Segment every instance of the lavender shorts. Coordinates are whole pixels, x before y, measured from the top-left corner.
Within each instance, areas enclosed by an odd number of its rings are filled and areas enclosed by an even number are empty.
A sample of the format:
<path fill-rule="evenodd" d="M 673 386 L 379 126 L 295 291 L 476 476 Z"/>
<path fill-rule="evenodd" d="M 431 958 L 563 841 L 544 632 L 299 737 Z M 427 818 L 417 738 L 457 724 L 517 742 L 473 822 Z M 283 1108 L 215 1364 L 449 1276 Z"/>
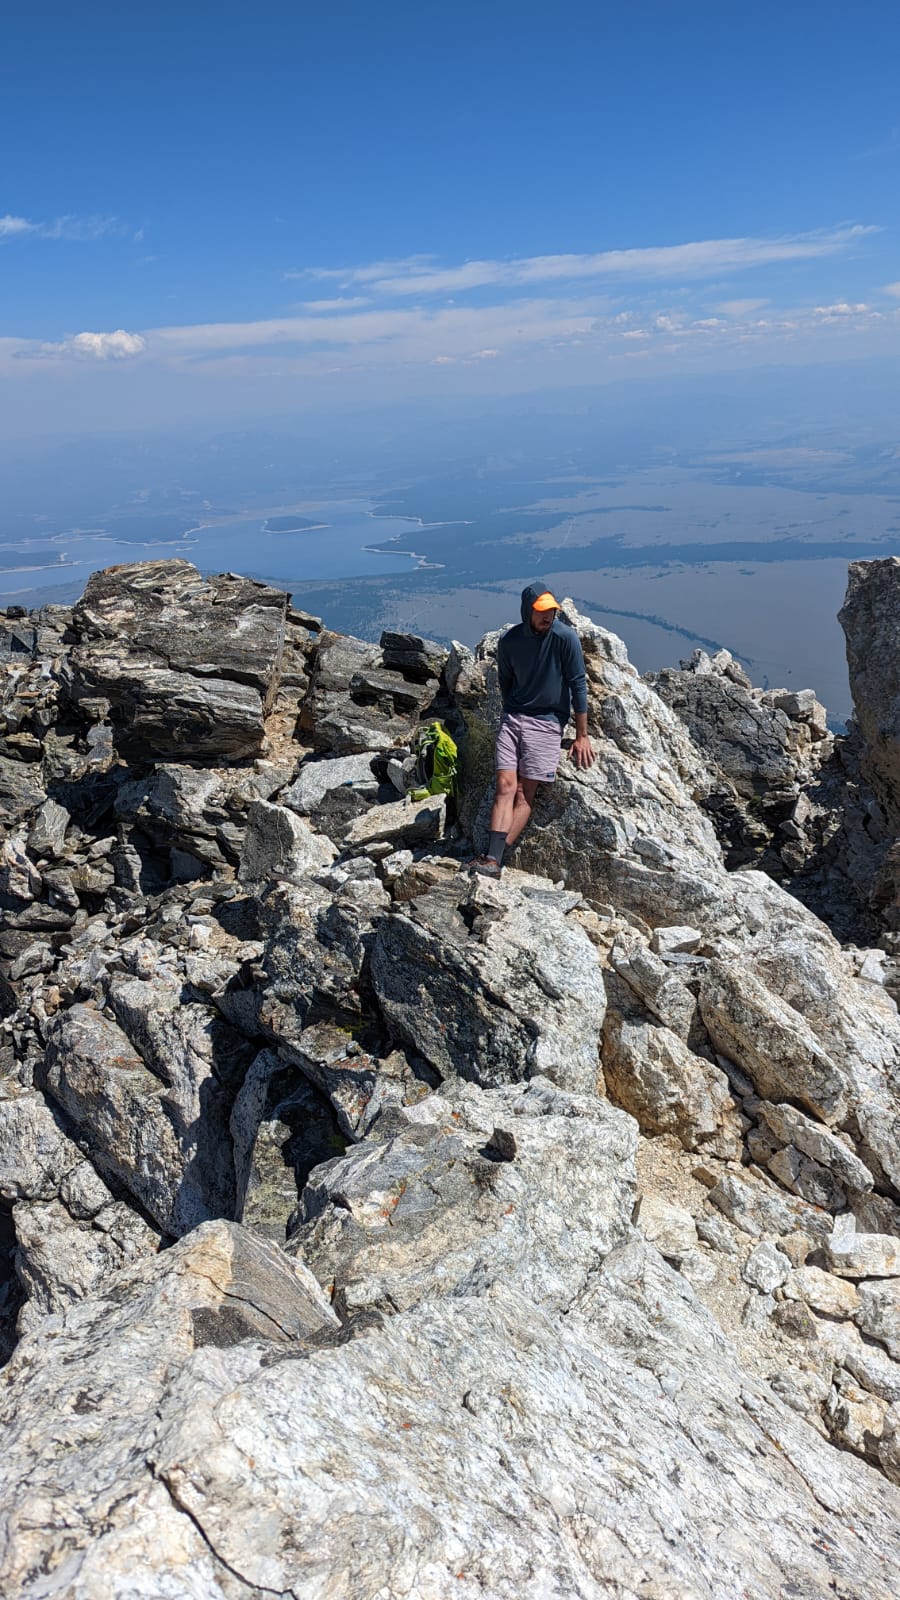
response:
<path fill-rule="evenodd" d="M 552 782 L 555 778 L 561 750 L 562 731 L 557 719 L 547 720 L 533 716 L 505 713 L 501 721 L 496 742 L 495 765 L 498 770 L 515 770 L 520 777 L 541 782 Z"/>

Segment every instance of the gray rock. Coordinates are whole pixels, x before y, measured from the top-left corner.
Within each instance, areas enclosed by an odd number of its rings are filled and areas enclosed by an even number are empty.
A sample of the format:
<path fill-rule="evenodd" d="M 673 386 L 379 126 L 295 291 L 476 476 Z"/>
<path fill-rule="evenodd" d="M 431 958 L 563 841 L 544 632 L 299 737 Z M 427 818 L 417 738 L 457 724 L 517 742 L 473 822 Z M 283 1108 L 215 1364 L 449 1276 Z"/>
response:
<path fill-rule="evenodd" d="M 173 560 L 118 566 L 92 576 L 72 615 L 78 641 L 71 652 L 76 698 L 104 695 L 110 702 L 117 744 L 128 753 L 165 755 L 189 749 L 192 755 L 240 757 L 260 752 L 264 735 L 263 719 L 274 701 L 285 632 L 286 594 L 261 584 L 228 574 L 206 580 L 187 561 Z"/>
<path fill-rule="evenodd" d="M 825 1244 L 829 1269 L 841 1276 L 857 1279 L 879 1277 L 900 1277 L 900 1239 L 892 1236 L 854 1232 L 843 1236 L 832 1235 Z"/>
<path fill-rule="evenodd" d="M 297 1210 L 300 1194 L 314 1166 L 333 1159 L 345 1145 L 338 1132 L 333 1114 L 321 1095 L 295 1069 L 268 1049 L 254 1058 L 236 1098 L 230 1120 L 235 1165 L 237 1217 L 245 1226 L 283 1243 L 289 1223 Z"/>
<path fill-rule="evenodd" d="M 8 828 L 22 821 L 37 810 L 47 798 L 41 780 L 41 771 L 30 764 L 0 754 L 0 822 Z"/>
<path fill-rule="evenodd" d="M 350 823 L 344 836 L 346 848 L 357 847 L 378 841 L 386 841 L 401 845 L 414 845 L 426 843 L 438 838 L 443 834 L 446 817 L 446 797 L 438 794 L 417 802 L 402 800 L 372 807 Z"/>
<path fill-rule="evenodd" d="M 123 1184 L 167 1233 L 177 1235 L 205 1220 L 209 1210 L 202 1183 L 192 1169 L 200 1128 L 182 1123 L 165 1085 L 147 1069 L 121 1029 L 109 1018 L 88 1006 L 75 1005 L 54 1019 L 47 1032 L 46 1087 L 77 1127 L 89 1133 L 93 1157 L 101 1171 Z M 224 1171 L 230 1178 L 230 1161 Z"/>
<path fill-rule="evenodd" d="M 336 853 L 330 841 L 313 831 L 302 818 L 284 806 L 256 800 L 250 808 L 238 872 L 241 883 L 261 885 L 271 878 L 297 883 L 330 864 Z"/>
<path fill-rule="evenodd" d="M 764 1101 L 759 1104 L 757 1114 L 769 1129 L 782 1144 L 791 1144 L 820 1166 L 829 1169 L 837 1181 L 853 1192 L 862 1194 L 871 1190 L 873 1181 L 871 1172 L 847 1144 L 826 1129 L 812 1121 L 791 1104 L 774 1105 Z"/>
<path fill-rule="evenodd" d="M 774 798 L 795 789 L 798 776 L 807 777 L 812 764 L 810 730 L 805 726 L 799 729 L 789 713 L 789 703 L 780 695 L 767 705 L 760 693 L 735 680 L 724 671 L 702 670 L 696 660 L 679 670 L 665 669 L 650 678 L 657 693 L 684 722 L 696 743 L 709 755 L 742 797 Z M 803 722 L 808 724 L 816 698 L 809 707 L 803 702 Z"/>
<path fill-rule="evenodd" d="M 380 648 L 324 630 L 319 638 L 309 689 L 302 708 L 301 724 L 317 750 L 332 751 L 339 755 L 385 750 L 405 743 L 434 694 L 436 684 L 409 682 L 400 671 L 386 670 Z"/>
<path fill-rule="evenodd" d="M 746 1282 L 756 1288 L 764 1295 L 770 1295 L 774 1289 L 781 1287 L 791 1276 L 792 1270 L 790 1261 L 772 1242 L 763 1239 L 751 1252 L 742 1269 L 742 1276 Z"/>
<path fill-rule="evenodd" d="M 100 1294 L 42 1325 L 22 1342 L 6 1377 L 13 1381 L 12 1409 L 5 1408 L 4 1462 L 12 1508 L 0 1532 L 5 1590 L 11 1600 L 35 1600 L 38 1569 L 48 1567 L 78 1600 L 133 1587 L 135 1572 L 153 1589 L 221 1600 L 252 1591 L 230 1575 L 168 1493 L 153 1478 L 150 1461 L 159 1424 L 158 1405 L 183 1416 L 192 1387 L 191 1359 L 207 1351 L 214 1364 L 231 1353 L 242 1370 L 241 1341 L 264 1340 L 267 1351 L 297 1348 L 296 1339 L 330 1333 L 337 1322 L 311 1276 L 271 1245 L 234 1225 L 214 1221 L 165 1253 L 115 1274 Z M 68 1449 L 51 1441 L 45 1425 L 49 1415 L 66 1434 Z M 178 1373 L 187 1384 L 178 1395 Z"/>
<path fill-rule="evenodd" d="M 16 1203 L 13 1212 L 17 1241 L 16 1269 L 28 1298 L 19 1319 L 20 1330 L 34 1328 L 45 1315 L 59 1311 L 102 1288 L 118 1269 L 157 1253 L 161 1238 L 130 1206 L 107 1195 L 107 1202 L 88 1218 L 75 1216 L 61 1200 Z"/>
<path fill-rule="evenodd" d="M 695 1249 L 697 1242 L 697 1230 L 693 1217 L 685 1209 L 655 1195 L 644 1194 L 640 1198 L 636 1223 L 644 1237 L 657 1248 L 664 1257 L 678 1261 Z"/>
<path fill-rule="evenodd" d="M 48 798 L 40 808 L 28 832 L 28 848 L 35 857 L 47 856 L 57 858 L 64 853 L 66 833 L 71 816 L 65 807 Z"/>
<path fill-rule="evenodd" d="M 736 1061 L 750 1077 L 762 1095 L 769 1099 L 795 1098 L 828 1123 L 839 1119 L 846 1110 L 846 1081 L 838 1065 L 826 1053 L 802 1016 L 768 989 L 744 967 L 711 960 L 701 983 L 700 1006 L 702 1017 L 716 1049 Z"/>
<path fill-rule="evenodd" d="M 369 970 L 371 953 L 381 912 L 381 903 L 374 906 L 349 883 L 334 892 L 310 881 L 301 885 L 273 884 L 259 901 L 264 935 L 264 949 L 260 965 L 266 981 L 256 993 L 253 1013 L 241 1025 L 280 1044 L 297 1044 L 313 1009 L 337 1022 L 357 1024 L 361 1016 L 370 1014 L 372 1005 Z M 372 883 L 371 891 L 380 903 L 383 895 L 380 884 Z M 220 1006 L 227 997 L 216 996 Z"/>
<path fill-rule="evenodd" d="M 865 769 L 896 833 L 900 822 L 900 677 L 898 673 L 898 594 L 900 590 L 900 561 L 896 556 L 878 560 L 850 563 L 847 591 L 839 619 L 845 632 L 850 682 L 856 718 L 865 748 Z"/>
<path fill-rule="evenodd" d="M 737 1157 L 741 1147 L 741 1124 L 724 1074 L 707 1060 L 694 1054 L 677 1034 L 650 1021 L 624 1014 L 611 1003 L 604 1022 L 602 1056 L 607 1092 L 613 1101 L 636 1117 L 644 1133 L 675 1132 L 686 1149 L 701 1149 L 725 1157 Z"/>
<path fill-rule="evenodd" d="M 376 1125 L 372 1137 L 311 1174 L 291 1244 L 313 1268 L 322 1283 L 334 1284 L 336 1300 L 348 1313 L 367 1308 L 402 1310 L 432 1295 L 485 1294 L 493 1283 L 522 1286 L 537 1303 L 564 1306 L 594 1261 L 627 1238 L 634 1193 L 635 1124 L 601 1100 L 565 1093 L 542 1078 L 490 1091 L 459 1083 Z M 492 1142 L 497 1127 L 513 1131 L 516 1152 L 512 1160 L 497 1160 Z"/>
<path fill-rule="evenodd" d="M 843 1210 L 847 1203 L 846 1193 L 829 1169 L 810 1159 L 792 1146 L 788 1145 L 766 1158 L 764 1165 L 785 1187 L 810 1203 L 829 1211 L 836 1212 Z"/>
<path fill-rule="evenodd" d="M 858 1284 L 859 1304 L 855 1319 L 861 1331 L 884 1344 L 890 1356 L 896 1361 L 900 1360 L 900 1280 L 895 1278 L 884 1282 L 866 1282 Z"/>
<path fill-rule="evenodd" d="M 441 1076 L 456 1075 L 490 1086 L 542 1074 L 574 1091 L 594 1093 L 602 1079 L 598 1052 L 606 998 L 596 954 L 583 930 L 554 908 L 538 905 L 510 886 L 460 878 L 446 889 L 435 888 L 380 922 L 373 951 L 372 974 L 376 994 L 395 1040 L 412 1046 Z"/>
<path fill-rule="evenodd" d="M 654 952 L 664 958 L 681 953 L 692 953 L 697 950 L 703 940 L 700 931 L 691 927 L 674 925 L 658 927 L 654 929 L 650 946 Z"/>
<path fill-rule="evenodd" d="M 662 960 L 650 950 L 636 934 L 618 935 L 610 953 L 610 964 L 663 1025 L 687 1042 L 696 1011 L 696 999 L 675 974 L 671 973 Z"/>
<path fill-rule="evenodd" d="M 708 1199 L 744 1232 L 754 1237 L 769 1233 L 780 1236 L 803 1230 L 815 1239 L 825 1238 L 832 1220 L 825 1214 L 799 1200 L 790 1198 L 757 1182 L 751 1183 L 732 1174 L 726 1174 L 709 1191 Z"/>
<path fill-rule="evenodd" d="M 833 1361 L 850 1373 L 862 1387 L 892 1404 L 900 1401 L 900 1363 L 891 1360 L 884 1349 L 870 1340 L 862 1337 L 857 1327 L 850 1321 L 835 1321 L 830 1319 L 819 1322 L 819 1341 Z"/>
<path fill-rule="evenodd" d="M 784 1284 L 786 1298 L 799 1298 L 814 1309 L 826 1315 L 841 1318 L 853 1317 L 859 1305 L 859 1295 L 853 1285 L 817 1267 L 805 1265 L 794 1270 Z"/>
<path fill-rule="evenodd" d="M 347 786 L 371 801 L 377 797 L 379 783 L 372 771 L 372 752 L 363 752 L 331 759 L 305 760 L 295 780 L 279 797 L 281 803 L 304 817 L 316 811 L 326 795 L 333 790 Z"/>

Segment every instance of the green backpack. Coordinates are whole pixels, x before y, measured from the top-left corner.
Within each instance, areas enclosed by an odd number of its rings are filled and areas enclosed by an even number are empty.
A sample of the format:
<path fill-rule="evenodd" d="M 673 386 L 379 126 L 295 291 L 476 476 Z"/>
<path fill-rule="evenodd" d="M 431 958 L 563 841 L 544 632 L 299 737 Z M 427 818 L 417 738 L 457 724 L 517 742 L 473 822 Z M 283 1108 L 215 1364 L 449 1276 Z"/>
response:
<path fill-rule="evenodd" d="M 455 793 L 457 776 L 457 745 L 440 721 L 431 721 L 419 730 L 416 738 L 414 775 L 416 786 L 408 792 L 412 800 L 421 800 L 431 795 Z"/>

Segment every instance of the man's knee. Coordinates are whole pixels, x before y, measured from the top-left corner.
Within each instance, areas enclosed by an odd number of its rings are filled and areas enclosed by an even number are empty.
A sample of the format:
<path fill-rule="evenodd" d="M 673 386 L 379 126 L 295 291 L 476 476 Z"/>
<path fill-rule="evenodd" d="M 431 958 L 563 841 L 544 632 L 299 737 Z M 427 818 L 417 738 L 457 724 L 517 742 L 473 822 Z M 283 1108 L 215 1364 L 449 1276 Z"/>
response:
<path fill-rule="evenodd" d="M 496 786 L 495 793 L 497 797 L 512 798 L 516 795 L 518 782 L 516 772 L 501 769 L 496 772 Z"/>

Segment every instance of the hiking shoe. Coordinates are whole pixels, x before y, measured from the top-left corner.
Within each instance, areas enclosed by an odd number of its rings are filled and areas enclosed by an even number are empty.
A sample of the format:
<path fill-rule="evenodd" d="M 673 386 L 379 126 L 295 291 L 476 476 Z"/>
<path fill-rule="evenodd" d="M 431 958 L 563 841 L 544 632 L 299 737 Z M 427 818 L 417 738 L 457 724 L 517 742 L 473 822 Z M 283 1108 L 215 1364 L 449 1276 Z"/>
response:
<path fill-rule="evenodd" d="M 499 863 L 492 856 L 482 855 L 473 859 L 469 864 L 469 871 L 497 880 L 501 879 L 502 869 Z"/>

